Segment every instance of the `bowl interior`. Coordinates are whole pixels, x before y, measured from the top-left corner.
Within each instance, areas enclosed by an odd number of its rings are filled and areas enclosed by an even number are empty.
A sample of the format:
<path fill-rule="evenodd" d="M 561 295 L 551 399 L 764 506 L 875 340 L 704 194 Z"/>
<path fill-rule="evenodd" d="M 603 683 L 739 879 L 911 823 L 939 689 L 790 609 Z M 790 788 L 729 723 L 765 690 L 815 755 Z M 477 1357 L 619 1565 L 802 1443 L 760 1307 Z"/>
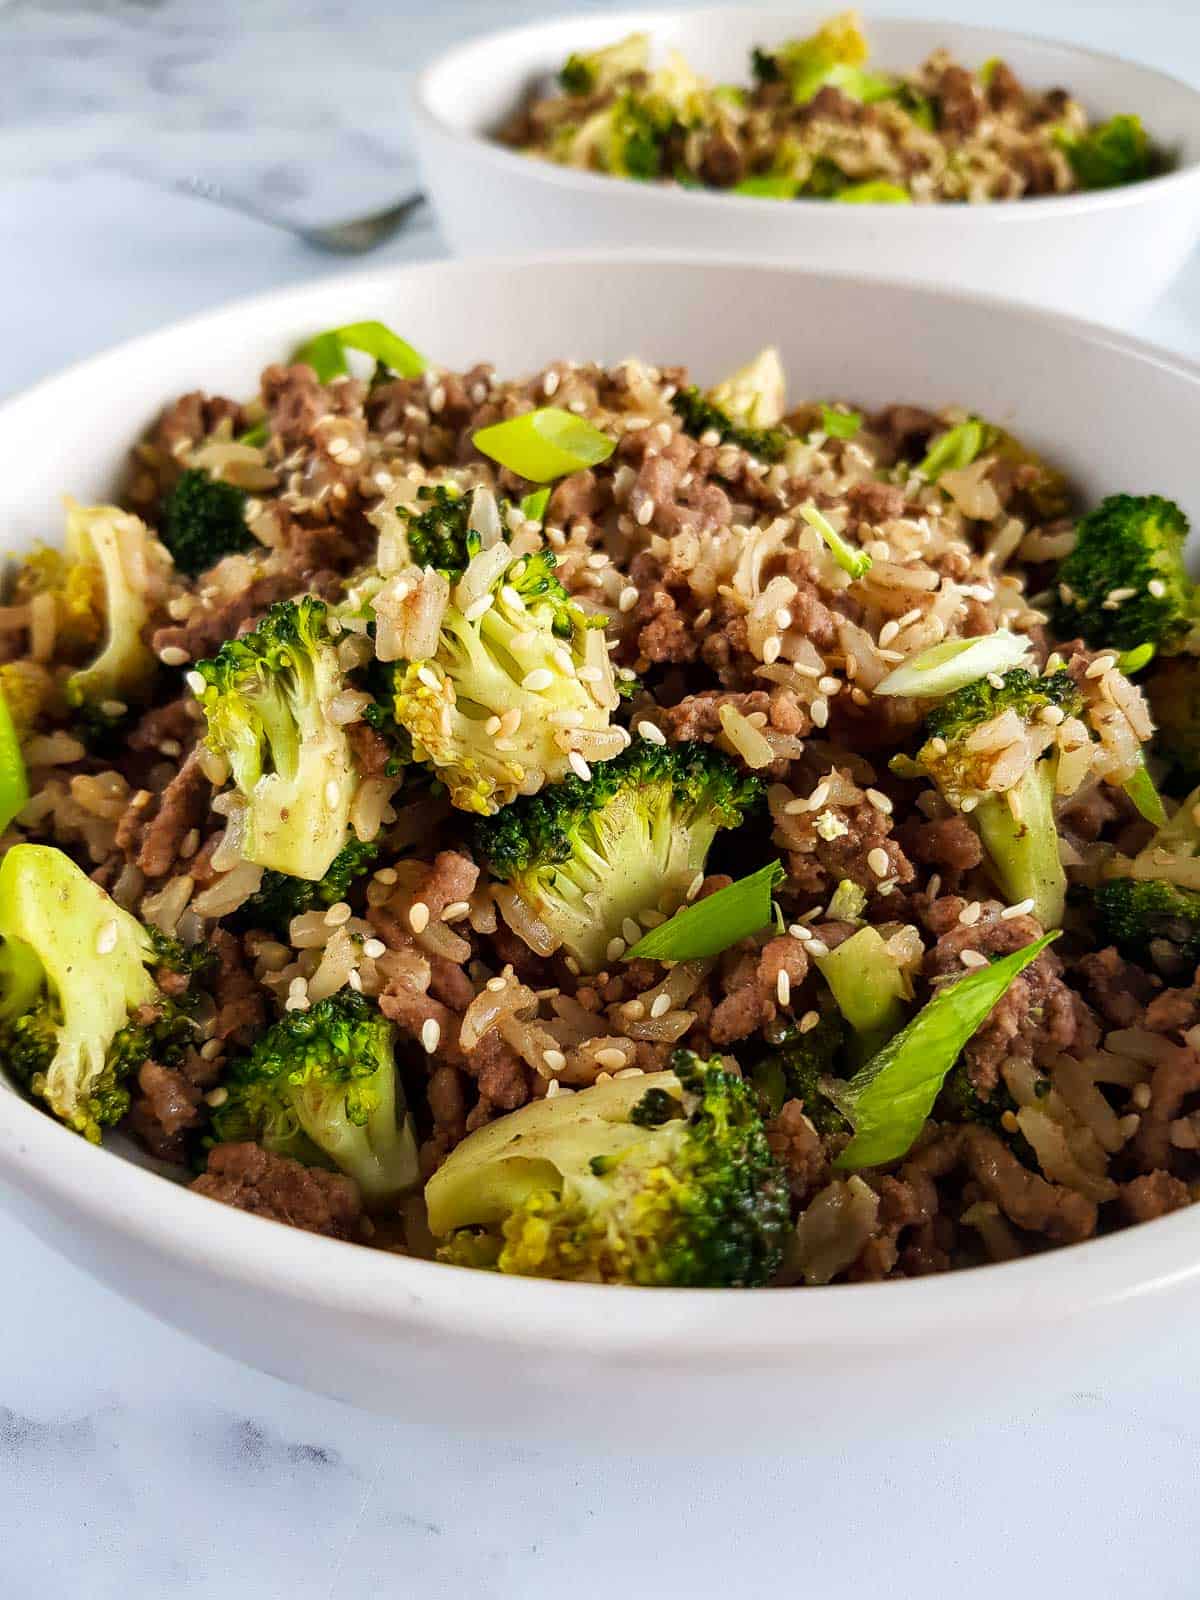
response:
<path fill-rule="evenodd" d="M 829 7 L 791 11 L 727 7 L 688 12 L 650 11 L 560 18 L 486 35 L 449 51 L 426 70 L 417 88 L 418 103 L 445 126 L 461 134 L 486 136 L 500 126 L 529 92 L 543 86 L 571 51 L 597 48 L 636 30 L 650 33 L 656 62 L 667 49 L 678 49 L 700 73 L 717 81 L 747 82 L 751 47 L 772 44 L 813 31 L 830 15 Z M 1200 94 L 1165 74 L 1107 55 L 1014 32 L 953 22 L 896 20 L 865 17 L 874 63 L 894 71 L 914 68 L 939 46 L 970 67 L 999 55 L 1033 88 L 1067 87 L 1097 118 L 1120 112 L 1137 112 L 1157 142 L 1176 152 L 1181 166 L 1200 161 Z"/>
<path fill-rule="evenodd" d="M 111 492 L 125 450 L 162 404 L 190 388 L 245 395 L 261 369 L 314 331 L 361 318 L 380 317 L 446 367 L 491 358 L 502 373 L 524 373 L 553 358 L 689 362 L 700 381 L 712 380 L 769 342 L 780 346 L 794 397 L 966 405 L 1011 428 L 1074 477 L 1086 494 L 1159 492 L 1200 515 L 1193 462 L 1200 421 L 1200 370 L 1104 330 L 982 298 L 719 259 L 560 256 L 539 261 L 459 262 L 361 274 L 246 303 L 166 330 L 85 363 L 0 408 L 9 459 L 21 465 L 7 483 L 0 536 L 9 551 L 59 535 L 62 493 L 94 498 Z M 214 1275 L 253 1280 L 278 1231 L 244 1216 L 213 1223 L 211 1203 L 170 1189 L 76 1139 L 12 1095 L 0 1093 L 0 1174 L 66 1218 L 84 1216 L 172 1259 L 204 1261 Z M 1194 1220 L 1185 1215 L 1064 1251 L 942 1280 L 880 1286 L 890 1312 L 915 1336 L 944 1324 L 948 1309 L 970 1320 L 1036 1303 L 1038 1318 L 1200 1273 Z M 569 1323 L 562 1287 L 491 1282 L 464 1290 L 461 1273 L 296 1237 L 279 1250 L 294 1298 L 329 1302 L 349 1286 L 385 1319 L 398 1314 L 416 1292 L 431 1322 L 451 1313 L 472 1326 L 482 1302 L 533 1341 L 547 1325 L 521 1308 Z M 718 1353 L 732 1329 L 781 1352 L 793 1350 L 797 1332 L 784 1295 L 706 1297 L 689 1291 L 670 1303 L 698 1304 L 696 1337 Z M 605 1314 L 589 1335 L 599 1343 L 664 1338 L 637 1291 L 605 1291 Z M 853 1304 L 857 1289 L 805 1290 L 807 1327 L 835 1341 L 868 1335 Z"/>

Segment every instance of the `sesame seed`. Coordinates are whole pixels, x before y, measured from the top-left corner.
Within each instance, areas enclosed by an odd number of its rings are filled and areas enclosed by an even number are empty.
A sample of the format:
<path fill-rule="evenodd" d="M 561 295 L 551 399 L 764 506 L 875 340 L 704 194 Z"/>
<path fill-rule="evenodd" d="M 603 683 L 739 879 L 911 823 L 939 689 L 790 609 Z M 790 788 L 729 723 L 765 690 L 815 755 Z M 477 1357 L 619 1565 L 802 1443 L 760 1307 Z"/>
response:
<path fill-rule="evenodd" d="M 896 637 L 900 630 L 898 621 L 892 620 L 885 623 L 881 629 L 878 638 L 878 644 L 886 646 Z"/>
<path fill-rule="evenodd" d="M 386 886 L 394 885 L 398 880 L 398 875 L 393 867 L 385 867 L 377 870 L 373 875 L 373 880 Z"/>
<path fill-rule="evenodd" d="M 207 1040 L 200 1048 L 199 1054 L 205 1061 L 210 1061 L 223 1054 L 223 1040 L 216 1038 Z"/>
<path fill-rule="evenodd" d="M 577 750 L 572 750 L 568 756 L 568 763 L 576 776 L 583 782 L 589 781 L 591 777 L 591 769 L 582 755 Z"/>
<path fill-rule="evenodd" d="M 1066 714 L 1061 707 L 1053 705 L 1047 705 L 1040 711 L 1040 721 L 1049 726 L 1059 726 L 1065 719 Z"/>
<path fill-rule="evenodd" d="M 968 902 L 959 913 L 958 922 L 964 926 L 973 926 L 979 922 L 982 912 L 982 907 L 979 902 Z"/>
<path fill-rule="evenodd" d="M 980 968 L 988 965 L 987 957 L 977 950 L 965 949 L 960 954 L 960 960 L 963 966 L 970 968 Z"/>
<path fill-rule="evenodd" d="M 610 1071 L 618 1071 L 627 1064 L 625 1052 L 615 1047 L 606 1047 L 595 1052 L 594 1060 L 602 1067 Z"/>
<path fill-rule="evenodd" d="M 1131 587 L 1119 587 L 1109 591 L 1106 597 L 1106 601 L 1115 607 L 1120 605 L 1123 601 L 1132 597 L 1137 593 L 1136 589 Z"/>
<path fill-rule="evenodd" d="M 485 987 L 490 992 L 497 993 L 503 991 L 507 986 L 507 980 L 503 977 L 497 976 L 488 980 Z"/>
<path fill-rule="evenodd" d="M 929 878 L 927 886 L 927 895 L 931 901 L 937 898 L 940 892 L 942 885 L 942 879 L 940 874 L 935 873 Z"/>
<path fill-rule="evenodd" d="M 339 803 L 341 792 L 339 784 L 334 780 L 330 779 L 325 785 L 324 794 L 325 803 L 331 809 L 335 808 Z"/>
<path fill-rule="evenodd" d="M 890 815 L 893 811 L 893 803 L 886 795 L 874 788 L 867 788 L 865 794 L 868 801 L 876 810 L 885 815 Z"/>
<path fill-rule="evenodd" d="M 689 903 L 694 901 L 699 894 L 704 882 L 704 876 L 703 872 L 697 872 L 687 889 L 685 899 Z"/>
<path fill-rule="evenodd" d="M 557 1098 L 562 1092 L 560 1084 L 556 1077 L 548 1082 L 545 1099 Z M 560 1052 L 552 1052 L 556 1055 Z M 565 1056 L 563 1060 L 565 1067 Z"/>
<path fill-rule="evenodd" d="M 968 796 L 961 801 L 960 808 L 964 814 L 968 814 L 974 811 L 979 803 L 978 797 Z"/>
<path fill-rule="evenodd" d="M 1163 580 L 1158 578 L 1154 578 L 1149 581 L 1147 585 L 1148 592 L 1155 598 L 1162 598 L 1166 592 L 1166 586 Z"/>
<path fill-rule="evenodd" d="M 641 1021 L 645 1015 L 645 1006 L 641 1000 L 633 999 L 624 1003 L 621 1008 L 625 1016 L 632 1021 Z"/>
<path fill-rule="evenodd" d="M 796 798 L 786 803 L 783 808 L 783 815 L 799 815 L 805 813 L 809 810 L 809 801 L 804 798 Z"/>
<path fill-rule="evenodd" d="M 784 632 L 792 625 L 793 619 L 793 615 L 790 609 L 784 607 L 776 611 L 774 619 L 776 626 L 780 632 Z"/>
<path fill-rule="evenodd" d="M 814 937 L 811 929 L 798 922 L 789 926 L 788 931 L 789 935 L 804 943 L 810 942 Z"/>
<path fill-rule="evenodd" d="M 118 938 L 118 923 L 114 920 L 110 920 L 103 925 L 97 934 L 95 946 L 98 955 L 106 955 L 115 949 Z"/>
<path fill-rule="evenodd" d="M 542 692 L 553 684 L 553 673 L 547 668 L 536 668 L 526 674 L 521 681 L 521 687 L 528 692 Z"/>
<path fill-rule="evenodd" d="M 948 750 L 948 746 L 946 740 L 940 736 L 935 735 L 929 742 L 931 753 L 939 756 L 947 754 Z"/>
<path fill-rule="evenodd" d="M 468 914 L 470 910 L 470 903 L 466 900 L 460 900 L 449 903 L 442 911 L 441 918 L 442 922 L 452 922 L 460 919 Z"/>
<path fill-rule="evenodd" d="M 549 1071 L 557 1073 L 563 1070 L 566 1065 L 566 1055 L 561 1051 L 554 1048 L 546 1048 L 542 1054 L 542 1061 Z"/>
<path fill-rule="evenodd" d="M 1149 1084 L 1142 1083 L 1133 1087 L 1130 1097 L 1132 1104 L 1140 1110 L 1145 1110 L 1150 1106 L 1152 1096 Z"/>
<path fill-rule="evenodd" d="M 621 927 L 621 933 L 627 945 L 635 945 L 641 937 L 641 929 L 635 920 L 630 917 L 624 917 Z"/>
<path fill-rule="evenodd" d="M 602 551 L 595 551 L 586 557 L 586 566 L 590 569 L 596 571 L 601 570 L 609 564 L 609 558 L 606 552 Z"/>
<path fill-rule="evenodd" d="M 369 938 L 364 941 L 362 948 L 364 956 L 374 960 L 383 956 L 387 948 L 383 941 L 376 938 Z"/>
<path fill-rule="evenodd" d="M 497 715 L 492 714 L 485 722 L 484 729 L 486 735 L 492 737 L 499 734 L 502 725 L 501 718 Z"/>
<path fill-rule="evenodd" d="M 671 997 L 666 993 L 661 993 L 655 997 L 650 1009 L 650 1016 L 656 1019 L 665 1015 L 671 1008 Z"/>
<path fill-rule="evenodd" d="M 787 1006 L 790 1002 L 790 977 L 787 971 L 781 968 L 777 975 L 776 990 L 778 1002 L 781 1006 Z"/>
<path fill-rule="evenodd" d="M 349 920 L 352 914 L 351 906 L 347 903 L 342 901 L 331 905 L 325 914 L 324 919 L 325 924 L 330 927 L 336 927 L 340 926 Z"/>
<path fill-rule="evenodd" d="M 206 1102 L 212 1109 L 217 1109 L 229 1100 L 229 1090 L 223 1086 L 218 1086 L 209 1092 L 205 1097 Z"/>
<path fill-rule="evenodd" d="M 474 601 L 463 613 L 465 620 L 469 622 L 477 621 L 491 609 L 494 603 L 494 597 L 489 593 Z"/>
<path fill-rule="evenodd" d="M 636 1066 L 628 1066 L 614 1072 L 615 1079 L 626 1079 L 643 1076 L 645 1075 L 644 1069 Z"/>
<path fill-rule="evenodd" d="M 817 688 L 825 695 L 834 696 L 840 692 L 841 682 L 836 677 L 826 676 L 818 680 Z"/>
<path fill-rule="evenodd" d="M 301 975 L 291 981 L 285 1006 L 286 1011 L 305 1011 L 309 1009 L 310 1003 L 307 988 L 307 982 Z"/>
<path fill-rule="evenodd" d="M 1000 913 L 1001 920 L 1011 920 L 1028 914 L 1033 911 L 1035 902 L 1031 896 L 1011 905 L 1005 907 Z"/>
<path fill-rule="evenodd" d="M 821 697 L 813 701 L 810 708 L 810 715 L 815 726 L 822 729 L 828 724 L 829 716 L 828 702 Z"/>
<path fill-rule="evenodd" d="M 357 992 L 361 992 L 362 988 L 362 980 L 360 974 L 357 969 L 352 967 L 348 970 L 347 979 L 350 988 Z"/>
<path fill-rule="evenodd" d="M 624 955 L 626 948 L 626 941 L 618 937 L 614 937 L 608 942 L 605 953 L 607 962 L 614 963 Z"/>
<path fill-rule="evenodd" d="M 762 659 L 764 664 L 771 665 L 778 659 L 782 648 L 782 640 L 776 635 L 770 635 L 765 639 L 762 649 Z"/>
<path fill-rule="evenodd" d="M 551 656 L 560 671 L 569 676 L 575 676 L 575 664 L 572 656 L 563 644 L 555 644 L 551 650 Z"/>
<path fill-rule="evenodd" d="M 987 682 L 994 688 L 1000 690 L 1004 689 L 1004 679 L 999 673 L 991 672 L 986 675 Z"/>
<path fill-rule="evenodd" d="M 190 659 L 188 652 L 179 646 L 171 645 L 163 648 L 159 653 L 159 658 L 161 662 L 169 667 L 177 667 L 185 665 Z M 194 692 L 201 692 L 190 683 L 192 675 L 199 678 L 199 674 L 189 674 L 189 686 L 193 686 Z M 201 689 L 204 679 L 200 678 Z"/>
<path fill-rule="evenodd" d="M 427 1054 L 432 1054 L 437 1048 L 441 1038 L 441 1026 L 435 1018 L 428 1018 L 422 1025 L 420 1038 L 423 1047 Z"/>
<path fill-rule="evenodd" d="M 409 910 L 408 919 L 413 933 L 418 935 L 424 931 L 430 922 L 430 910 L 426 903 L 418 900 L 413 903 Z"/>
<path fill-rule="evenodd" d="M 649 743 L 662 746 L 667 743 L 666 735 L 654 724 L 644 719 L 637 724 L 636 730 L 639 736 Z"/>
<path fill-rule="evenodd" d="M 106 717 L 118 718 L 125 714 L 128 708 L 125 702 L 115 699 L 105 699 L 100 702 L 100 710 Z"/>
<path fill-rule="evenodd" d="M 524 611 L 525 607 L 524 600 L 516 589 L 510 584 L 503 584 L 499 590 L 500 597 L 510 608 L 519 611 Z"/>
<path fill-rule="evenodd" d="M 809 939 L 807 944 L 807 948 L 810 954 L 815 958 L 822 958 L 826 956 L 830 953 L 828 945 L 823 941 L 814 936 Z"/>
<path fill-rule="evenodd" d="M 553 396 L 559 388 L 560 380 L 560 375 L 555 371 L 550 371 L 545 376 L 542 387 L 544 395 L 548 398 Z"/>
<path fill-rule="evenodd" d="M 635 514 L 635 520 L 638 525 L 644 527 L 650 523 L 654 516 L 656 509 L 656 504 L 653 498 L 647 498 L 640 506 Z"/>
<path fill-rule="evenodd" d="M 603 681 L 604 675 L 603 671 L 599 666 L 588 665 L 578 668 L 576 675 L 579 680 L 585 683 L 598 683 Z"/>
<path fill-rule="evenodd" d="M 1001 1124 L 1004 1129 L 1011 1134 L 1019 1131 L 1019 1122 L 1014 1112 L 1010 1109 L 1004 1112 L 1001 1117 Z"/>
<path fill-rule="evenodd" d="M 1088 679 L 1094 679 L 1102 676 L 1114 667 L 1116 663 L 1115 655 L 1106 653 L 1097 657 L 1087 668 L 1085 675 Z"/>
<path fill-rule="evenodd" d="M 629 613 L 636 605 L 640 594 L 634 585 L 628 585 L 620 591 L 618 598 L 618 610 L 622 613 Z"/>
<path fill-rule="evenodd" d="M 798 1031 L 803 1034 L 811 1031 L 819 1024 L 820 1018 L 819 1013 L 815 1010 L 810 1010 L 803 1015 L 798 1024 Z"/>
<path fill-rule="evenodd" d="M 192 670 L 185 675 L 185 682 L 194 695 L 200 696 L 206 688 L 204 677 L 197 671 Z"/>
<path fill-rule="evenodd" d="M 890 862 L 886 851 L 881 847 L 876 846 L 868 854 L 867 861 L 870 868 L 875 875 L 880 878 L 886 876 L 890 869 Z"/>
<path fill-rule="evenodd" d="M 564 963 L 570 973 L 575 976 L 579 976 L 581 970 L 578 962 L 573 956 L 568 956 L 564 958 Z M 609 960 L 613 959 L 610 955 Z"/>
<path fill-rule="evenodd" d="M 192 827 L 184 837 L 180 845 L 180 856 L 184 859 L 190 859 L 195 856 L 199 848 L 200 840 L 199 829 Z"/>
<path fill-rule="evenodd" d="M 418 670 L 417 676 L 420 682 L 430 689 L 436 690 L 440 688 L 439 678 L 428 665 L 422 665 Z"/>

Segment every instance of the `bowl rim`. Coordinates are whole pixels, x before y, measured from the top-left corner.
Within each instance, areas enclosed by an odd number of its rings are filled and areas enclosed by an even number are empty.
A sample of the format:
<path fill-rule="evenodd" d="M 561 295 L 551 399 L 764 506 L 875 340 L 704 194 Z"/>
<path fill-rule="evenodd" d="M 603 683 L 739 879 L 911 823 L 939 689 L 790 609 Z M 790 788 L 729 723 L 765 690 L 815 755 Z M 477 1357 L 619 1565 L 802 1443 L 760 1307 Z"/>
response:
<path fill-rule="evenodd" d="M 527 157 L 480 132 L 459 129 L 438 111 L 436 87 L 441 79 L 454 73 L 464 58 L 505 41 L 534 43 L 541 34 L 560 28 L 593 25 L 602 20 L 616 38 L 630 31 L 651 31 L 678 20 L 702 26 L 706 20 L 728 17 L 786 18 L 790 13 L 777 6 L 756 7 L 752 13 L 742 6 L 724 5 L 688 10 L 624 10 L 615 14 L 557 13 L 534 21 L 474 34 L 440 53 L 419 71 L 408 90 L 409 113 L 426 134 L 443 140 L 502 172 L 560 189 L 579 189 L 585 197 L 612 192 L 615 182 L 629 203 L 697 207 L 721 207 L 725 216 L 731 203 L 746 217 L 769 203 L 779 215 L 796 214 L 807 219 L 829 207 L 830 201 L 800 197 L 782 206 L 778 200 L 663 184 L 642 184 Z M 1167 197 L 1166 190 L 1194 183 L 1200 176 L 1200 142 L 1194 155 L 1169 171 L 1119 187 L 972 206 L 938 204 L 899 206 L 874 202 L 836 208 L 840 226 L 871 230 L 882 212 L 896 219 L 895 226 L 930 228 L 945 225 L 933 219 L 947 216 L 959 226 L 988 227 L 1135 207 L 1147 195 Z M 866 29 L 883 26 L 900 31 L 941 25 L 957 34 L 1051 49 L 1164 84 L 1194 100 L 1200 122 L 1200 89 L 1172 74 L 1114 54 L 1042 34 L 934 18 L 879 16 L 866 12 L 862 18 Z"/>
<path fill-rule="evenodd" d="M 910 1280 L 754 1291 L 668 1288 L 650 1294 L 631 1287 L 501 1277 L 315 1236 L 214 1202 L 114 1151 L 88 1144 L 5 1084 L 0 1084 L 0 1185 L 9 1184 L 60 1216 L 83 1215 L 155 1256 L 304 1307 L 355 1317 L 371 1327 L 489 1339 L 532 1351 L 556 1345 L 607 1358 L 631 1355 L 668 1365 L 717 1367 L 738 1349 L 766 1361 L 789 1362 L 804 1347 L 867 1353 L 1003 1330 L 1057 1327 L 1104 1307 L 1166 1292 L 1200 1276 L 1200 1251 L 1190 1210 L 1017 1260 Z M 1200 389 L 1200 363 L 1097 323 L 973 290 L 940 290 L 913 279 L 793 266 L 777 260 L 749 263 L 736 252 L 695 258 L 682 251 L 592 250 L 397 264 L 329 275 L 285 290 L 239 298 L 114 345 L 58 371 L 0 403 L 0 433 L 23 407 L 65 394 L 82 375 L 121 363 L 184 335 L 201 344 L 206 329 L 224 337 L 223 322 L 242 319 L 283 325 L 312 298 L 336 296 L 365 302 L 385 284 L 419 293 L 422 280 L 451 275 L 465 280 L 507 272 L 526 277 L 540 266 L 601 271 L 614 264 L 702 273 L 725 270 L 896 290 L 919 301 L 950 302 L 986 314 L 1052 328 L 1079 344 L 1106 348 L 1123 360 L 1153 364 Z M 803 1323 L 792 1304 L 803 1294 Z"/>

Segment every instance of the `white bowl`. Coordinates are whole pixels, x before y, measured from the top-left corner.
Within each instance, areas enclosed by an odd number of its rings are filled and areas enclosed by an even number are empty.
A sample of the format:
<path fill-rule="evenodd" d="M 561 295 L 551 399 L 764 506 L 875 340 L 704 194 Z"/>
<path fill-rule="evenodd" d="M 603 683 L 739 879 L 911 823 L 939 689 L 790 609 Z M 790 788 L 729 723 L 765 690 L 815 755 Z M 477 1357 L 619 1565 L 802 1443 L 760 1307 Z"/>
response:
<path fill-rule="evenodd" d="M 954 23 L 867 19 L 874 60 L 887 69 L 913 68 L 940 45 L 969 65 L 1000 55 L 1032 87 L 1066 86 L 1096 117 L 1135 111 L 1156 140 L 1179 153 L 1179 166 L 1172 173 L 1116 190 L 988 205 L 847 206 L 812 200 L 782 202 L 623 180 L 577 171 L 519 155 L 489 138 L 534 86 L 547 80 L 572 50 L 594 48 L 638 29 L 650 33 L 656 53 L 675 47 L 702 73 L 719 80 L 746 81 L 751 47 L 810 32 L 830 9 L 795 12 L 728 7 L 685 13 L 645 11 L 560 18 L 471 39 L 442 55 L 419 76 L 414 91 L 414 121 L 425 180 L 452 248 L 459 254 L 623 247 L 720 252 L 736 249 L 747 258 L 886 275 L 993 292 L 1126 326 L 1142 316 L 1180 268 L 1200 234 L 1200 93 L 1161 73 L 1090 51 L 1018 34 Z"/>
<path fill-rule="evenodd" d="M 1031 1404 L 1057 1387 L 1094 1387 L 1107 1365 L 1157 1357 L 1171 1328 L 1187 1329 L 1200 1299 L 1200 1210 L 1022 1261 L 918 1281 L 763 1292 L 636 1290 L 519 1280 L 439 1266 L 312 1237 L 214 1204 L 75 1136 L 0 1086 L 0 1179 L 11 1204 L 49 1244 L 131 1299 L 209 1343 L 280 1376 L 382 1410 L 459 1425 L 482 1424 L 581 1442 L 640 1437 L 648 1414 L 673 1441 L 798 1440 L 806 1429 L 839 1438 L 931 1412 Z M 379 316 L 449 367 L 489 358 L 513 375 L 560 356 L 688 361 L 710 381 L 773 338 L 780 344 L 795 395 L 974 406 L 1044 450 L 1091 494 L 1159 491 L 1197 509 L 1194 444 L 1200 433 L 1200 370 L 1119 336 L 1003 302 L 726 261 L 561 257 L 544 260 L 439 263 L 342 278 L 237 305 L 121 347 L 43 384 L 0 409 L 7 460 L 0 547 L 14 549 L 60 526 L 60 494 L 106 495 L 129 443 L 165 401 L 192 387 L 248 395 L 260 369 L 314 329 Z"/>

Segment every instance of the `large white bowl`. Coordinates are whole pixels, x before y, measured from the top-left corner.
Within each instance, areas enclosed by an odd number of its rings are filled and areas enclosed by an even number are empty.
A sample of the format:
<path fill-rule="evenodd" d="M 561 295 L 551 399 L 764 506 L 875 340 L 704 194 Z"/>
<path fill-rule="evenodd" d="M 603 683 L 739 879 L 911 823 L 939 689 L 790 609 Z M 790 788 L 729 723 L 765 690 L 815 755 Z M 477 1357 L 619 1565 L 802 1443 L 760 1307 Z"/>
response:
<path fill-rule="evenodd" d="M 0 1179 L 9 1202 L 48 1243 L 133 1300 L 212 1345 L 296 1382 L 394 1413 L 586 1440 L 644 1438 L 648 1415 L 660 1440 L 802 1439 L 806 1430 L 837 1438 L 947 1408 L 966 1416 L 1096 1384 L 1108 1365 L 1158 1357 L 1171 1330 L 1190 1326 L 1200 1297 L 1200 1210 L 1039 1257 L 923 1281 L 764 1292 L 632 1290 L 508 1279 L 394 1257 L 306 1235 L 217 1205 L 76 1137 L 0 1086 Z M 1089 493 L 1155 490 L 1200 510 L 1194 443 L 1200 435 L 1200 370 L 1119 336 L 1005 303 L 734 262 L 585 258 L 426 265 L 344 278 L 238 305 L 129 344 L 39 386 L 0 409 L 5 461 L 0 548 L 56 535 L 63 491 L 86 497 L 109 493 L 127 445 L 165 400 L 194 387 L 248 395 L 260 368 L 314 329 L 380 316 L 439 362 L 458 367 L 486 357 L 515 375 L 557 356 L 686 360 L 709 381 L 769 340 L 779 341 L 796 396 L 972 404 L 1051 454 Z M 20 1306 L 20 1286 L 10 1285 L 9 1316 Z"/>
<path fill-rule="evenodd" d="M 676 47 L 700 72 L 719 80 L 745 81 L 751 47 L 806 33 L 830 10 L 783 11 L 730 7 L 684 13 L 645 11 L 560 18 L 475 38 L 444 53 L 418 77 L 413 118 L 426 182 L 453 250 L 461 254 L 625 246 L 722 253 L 735 248 L 747 258 L 872 273 L 994 292 L 1126 326 L 1141 316 L 1177 272 L 1200 235 L 1200 93 L 1161 73 L 1087 50 L 1013 33 L 955 23 L 867 19 L 874 59 L 886 69 L 912 68 L 940 45 L 969 65 L 1000 55 L 1033 87 L 1067 86 L 1097 116 L 1136 111 L 1156 139 L 1179 152 L 1179 168 L 1167 175 L 1116 190 L 993 205 L 849 206 L 817 201 L 781 202 L 607 178 L 520 156 L 489 138 L 535 84 L 546 81 L 572 50 L 594 48 L 636 30 L 649 31 L 657 52 Z"/>

